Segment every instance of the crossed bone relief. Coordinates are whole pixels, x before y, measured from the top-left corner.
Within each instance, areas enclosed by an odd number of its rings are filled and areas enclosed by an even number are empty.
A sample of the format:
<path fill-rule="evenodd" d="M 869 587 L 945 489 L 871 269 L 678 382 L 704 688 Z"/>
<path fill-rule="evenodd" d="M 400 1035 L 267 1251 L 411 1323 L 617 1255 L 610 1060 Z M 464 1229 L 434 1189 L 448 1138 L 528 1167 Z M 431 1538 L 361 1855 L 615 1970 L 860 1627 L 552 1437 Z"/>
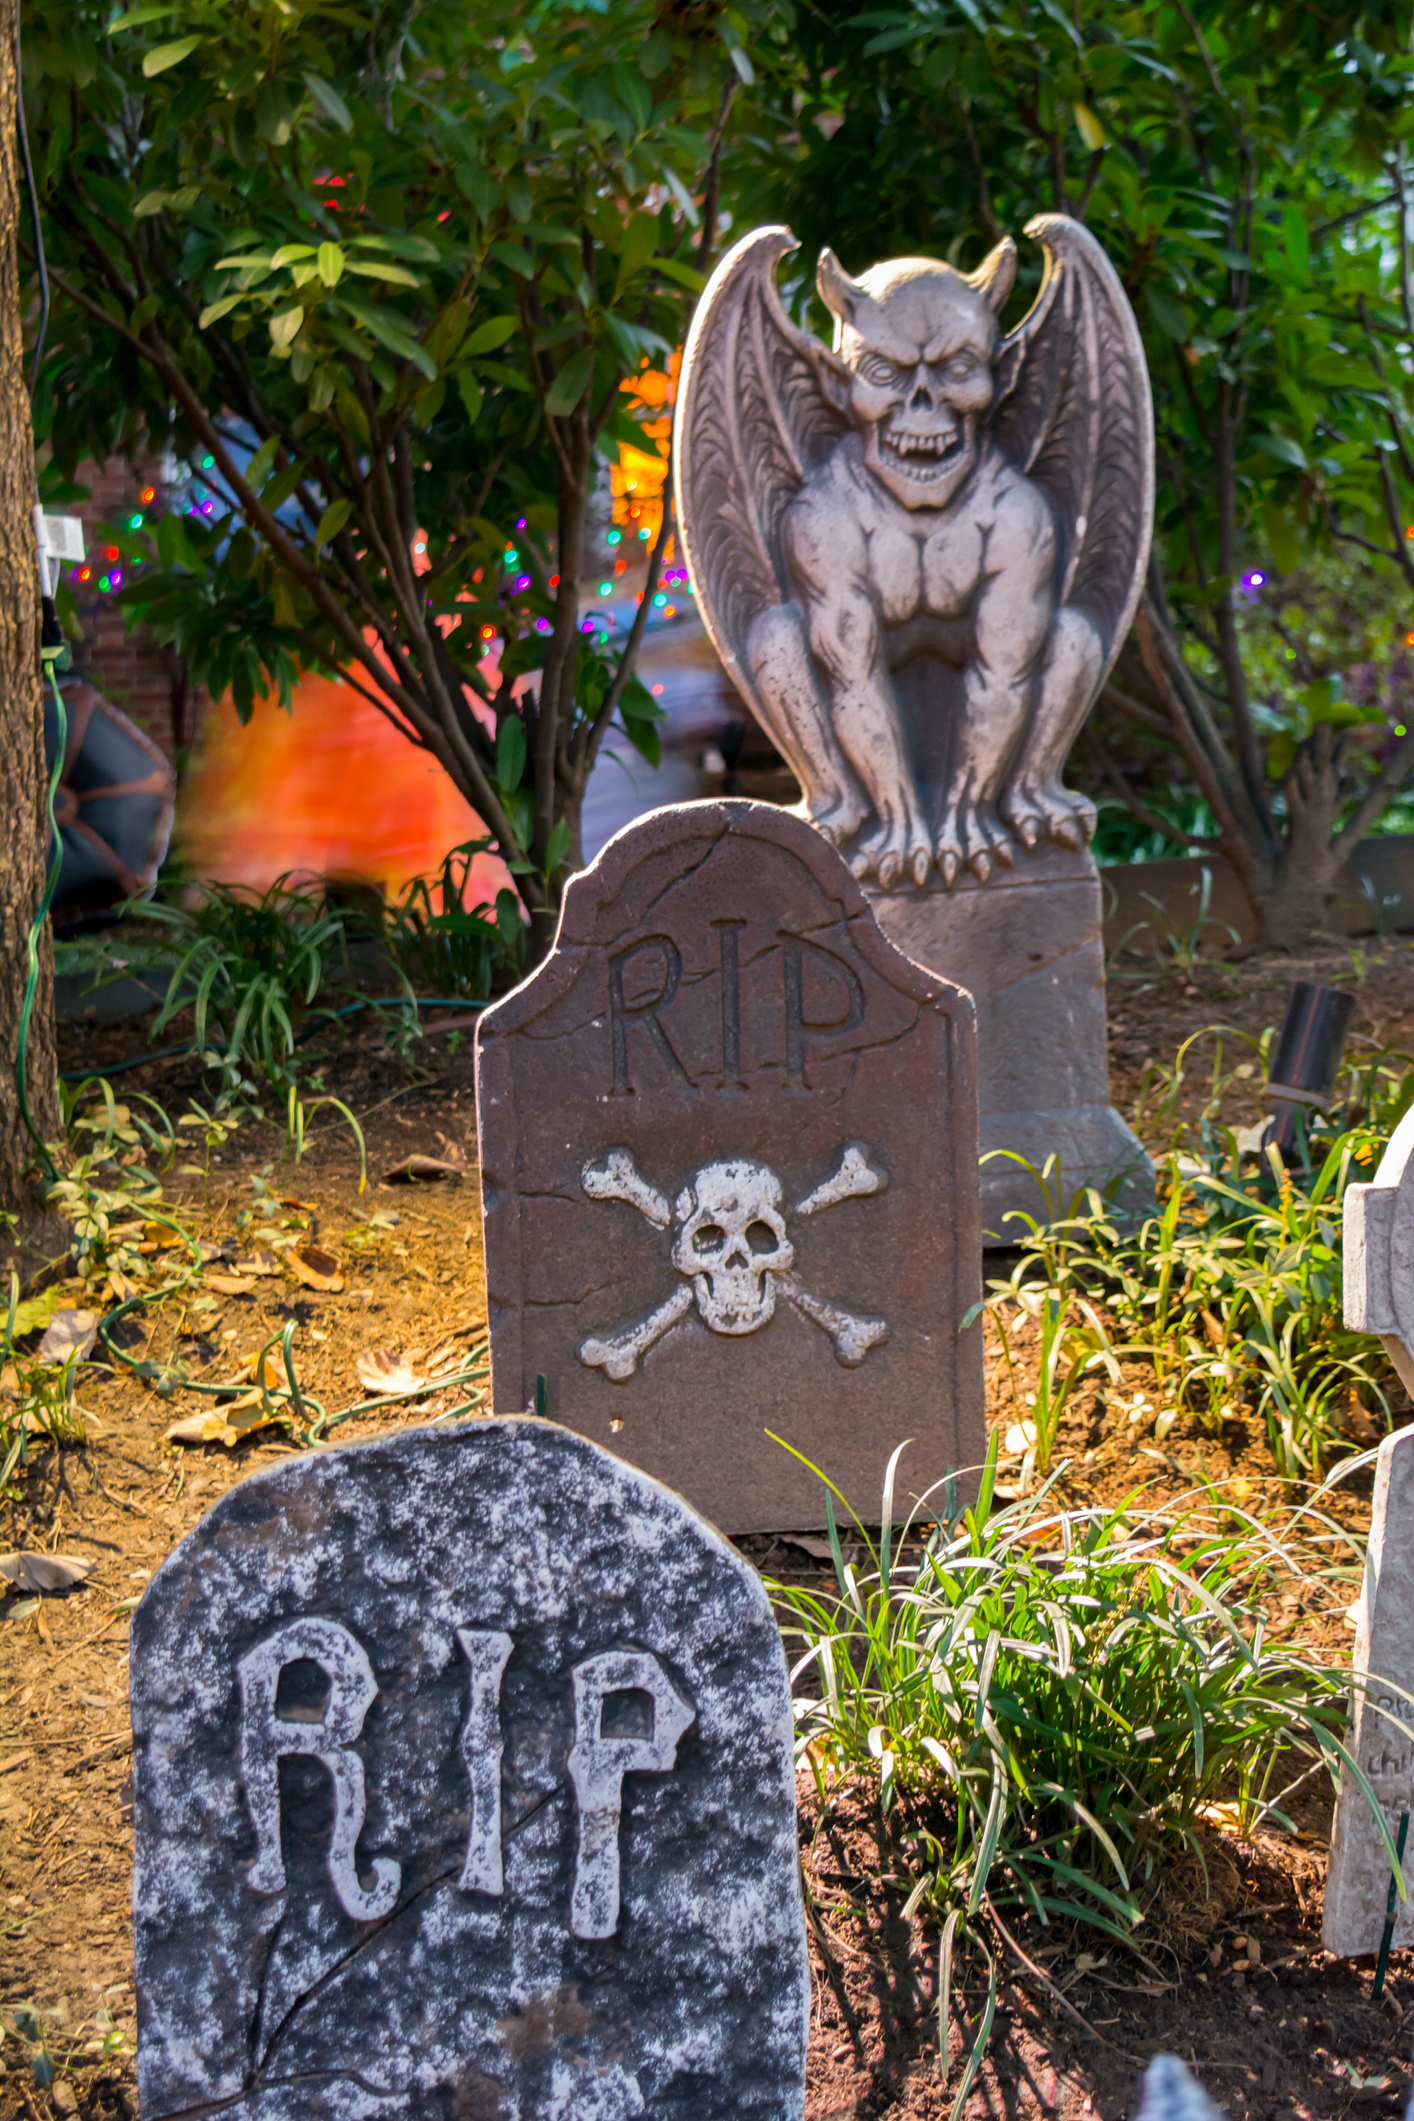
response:
<path fill-rule="evenodd" d="M 779 1296 L 829 1336 L 837 1360 L 847 1368 L 859 1367 L 871 1349 L 887 1340 L 890 1328 L 883 1317 L 859 1316 L 803 1287 L 794 1272 L 796 1254 L 785 1217 L 806 1218 L 850 1199 L 881 1194 L 889 1184 L 886 1174 L 873 1167 L 863 1144 L 846 1144 L 835 1172 L 786 1212 L 783 1182 L 770 1166 L 746 1157 L 714 1162 L 699 1168 L 673 1204 L 640 1173 L 629 1150 L 615 1147 L 582 1171 L 583 1190 L 593 1200 L 627 1202 L 657 1228 L 677 1230 L 670 1257 L 683 1282 L 645 1318 L 605 1336 L 590 1336 L 579 1346 L 579 1359 L 617 1383 L 629 1380 L 648 1351 L 696 1306 L 699 1317 L 715 1333 L 736 1338 L 757 1332 L 773 1318 Z"/>

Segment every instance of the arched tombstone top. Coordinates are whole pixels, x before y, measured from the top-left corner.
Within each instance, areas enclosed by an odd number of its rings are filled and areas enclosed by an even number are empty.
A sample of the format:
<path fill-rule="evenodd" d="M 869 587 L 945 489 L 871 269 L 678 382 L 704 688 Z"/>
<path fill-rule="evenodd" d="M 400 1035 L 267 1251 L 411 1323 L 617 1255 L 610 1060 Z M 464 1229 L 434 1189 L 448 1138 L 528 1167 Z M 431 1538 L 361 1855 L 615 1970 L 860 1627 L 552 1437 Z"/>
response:
<path fill-rule="evenodd" d="M 1370 1184 L 1349 1186 L 1345 1198 L 1344 1247 L 1345 1324 L 1352 1329 L 1379 1335 L 1406 1388 L 1414 1394 L 1414 1112 L 1411 1108 L 1397 1127 Z"/>
<path fill-rule="evenodd" d="M 153 2121 L 229 2108 L 251 2121 L 474 2116 L 519 2121 L 555 2114 L 801 2121 L 809 1986 L 797 1853 L 790 1694 L 781 1639 L 758 1575 L 680 1498 L 593 1444 L 551 1424 L 521 1417 L 424 1430 L 285 1462 L 234 1487 L 163 1564 L 133 1617 L 131 1702 L 134 1734 L 135 1948 L 141 2109 Z"/>

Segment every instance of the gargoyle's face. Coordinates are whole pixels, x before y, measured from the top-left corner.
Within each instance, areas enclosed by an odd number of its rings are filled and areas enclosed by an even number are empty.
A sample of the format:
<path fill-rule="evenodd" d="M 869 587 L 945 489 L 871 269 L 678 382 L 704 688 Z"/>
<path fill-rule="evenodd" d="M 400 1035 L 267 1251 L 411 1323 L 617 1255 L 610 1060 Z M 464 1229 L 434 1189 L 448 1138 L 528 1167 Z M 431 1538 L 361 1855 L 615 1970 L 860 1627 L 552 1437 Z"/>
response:
<path fill-rule="evenodd" d="M 853 375 L 848 409 L 862 435 L 869 470 L 909 509 L 942 509 L 964 483 L 977 462 L 979 426 L 993 399 L 993 370 L 998 338 L 996 315 L 1011 281 L 1002 259 L 986 281 L 926 260 L 900 260 L 874 268 L 856 281 L 847 280 L 827 251 L 821 261 L 820 289 L 840 320 L 837 351 Z"/>

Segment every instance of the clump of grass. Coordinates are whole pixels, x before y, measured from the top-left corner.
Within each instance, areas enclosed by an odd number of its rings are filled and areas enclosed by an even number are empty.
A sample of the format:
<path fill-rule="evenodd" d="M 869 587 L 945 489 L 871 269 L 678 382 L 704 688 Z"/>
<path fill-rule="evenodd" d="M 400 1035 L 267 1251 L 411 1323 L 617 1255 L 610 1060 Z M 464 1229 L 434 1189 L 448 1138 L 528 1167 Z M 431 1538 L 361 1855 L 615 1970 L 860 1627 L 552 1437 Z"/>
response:
<path fill-rule="evenodd" d="M 1344 1195 L 1351 1182 L 1368 1181 L 1397 1122 L 1414 1096 L 1414 1069 L 1407 1054 L 1375 1054 L 1346 1073 L 1343 1097 L 1301 1132 L 1292 1155 L 1258 1147 L 1224 1116 L 1233 1088 L 1255 1065 L 1224 1066 L 1225 1049 L 1262 1053 L 1264 1042 L 1216 1029 L 1185 1041 L 1172 1068 L 1150 1071 L 1164 1093 L 1150 1115 L 1151 1134 L 1167 1132 L 1170 1146 L 1157 1160 L 1159 1211 L 1136 1230 L 1122 1230 L 1098 1192 L 1086 1190 L 1067 1203 L 1056 1198 L 1054 1160 L 1034 1175 L 1049 1204 L 1046 1218 L 1022 1217 L 1018 1262 L 1009 1280 L 991 1283 L 990 1303 L 1001 1327 L 1015 1305 L 1068 1321 L 1086 1311 L 1087 1334 L 1065 1325 L 1063 1381 L 1126 1356 L 1145 1358 L 1153 1368 L 1164 1430 L 1185 1412 L 1216 1429 L 1231 1413 L 1252 1413 L 1263 1422 L 1276 1466 L 1284 1478 L 1319 1477 L 1334 1458 L 1357 1447 L 1341 1426 L 1353 1396 L 1388 1421 L 1390 1367 L 1374 1338 L 1346 1330 L 1343 1319 L 1342 1239 Z M 1177 1108 L 1199 1038 L 1215 1039 L 1212 1082 L 1196 1121 L 1180 1121 Z M 1049 1460 L 1037 1419 L 1037 1465 Z"/>
<path fill-rule="evenodd" d="M 1290 1825 L 1272 1781 L 1296 1768 L 1346 1768 L 1388 1832 L 1367 1780 L 1343 1743 L 1350 1675 L 1326 1668 L 1300 1646 L 1270 1639 L 1261 1596 L 1282 1575 L 1305 1581 L 1322 1538 L 1359 1560 L 1346 1535 L 1309 1505 L 1278 1532 L 1239 1511 L 1158 1515 L 1133 1499 L 1121 1509 L 1062 1509 L 1052 1483 L 994 1513 L 995 1434 L 975 1506 L 926 1526 L 920 1558 L 902 1560 L 912 1521 L 895 1537 L 892 1500 L 902 1445 L 889 1462 L 878 1543 L 860 1532 L 868 1562 L 858 1570 L 845 1560 L 826 1483 L 835 1592 L 775 1586 L 788 1644 L 793 1641 L 798 1757 L 813 1773 L 822 1813 L 842 1786 L 861 1791 L 877 1806 L 897 1871 L 912 1879 L 904 1916 L 926 1910 L 942 1931 L 940 2029 L 945 2059 L 950 1969 L 959 1950 L 986 1961 L 990 2002 L 953 2110 L 958 2115 L 984 2048 L 997 1993 L 997 1947 L 1021 1956 L 1013 1925 L 1083 1927 L 1130 1944 L 1163 1856 L 1186 1846 L 1197 1850 L 1200 1810 L 1220 1790 L 1236 1790 L 1244 1831 L 1265 1817 Z"/>

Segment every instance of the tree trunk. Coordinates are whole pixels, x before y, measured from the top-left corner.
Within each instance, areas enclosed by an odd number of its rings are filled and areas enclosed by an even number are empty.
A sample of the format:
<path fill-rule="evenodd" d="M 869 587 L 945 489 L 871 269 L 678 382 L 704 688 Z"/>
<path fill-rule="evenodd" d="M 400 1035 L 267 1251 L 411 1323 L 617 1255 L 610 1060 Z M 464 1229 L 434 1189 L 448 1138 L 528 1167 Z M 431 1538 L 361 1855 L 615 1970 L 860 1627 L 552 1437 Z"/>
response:
<path fill-rule="evenodd" d="M 31 1167 L 35 1147 L 23 1123 L 15 1073 L 22 1006 L 28 971 L 27 938 L 44 890 L 46 866 L 45 773 L 39 650 L 39 611 L 33 507 L 35 494 L 32 428 L 24 375 L 17 254 L 21 194 L 16 133 L 15 0 L 0 0 L 0 1209 L 17 1218 L 22 1241 L 38 1239 L 52 1220 L 42 1210 Z M 58 1131 L 52 944 L 47 922 L 40 943 L 39 982 L 29 1032 L 26 1074 L 30 1114 L 41 1135 L 50 1140 Z M 14 1249 L 0 1240 L 0 1253 Z"/>

